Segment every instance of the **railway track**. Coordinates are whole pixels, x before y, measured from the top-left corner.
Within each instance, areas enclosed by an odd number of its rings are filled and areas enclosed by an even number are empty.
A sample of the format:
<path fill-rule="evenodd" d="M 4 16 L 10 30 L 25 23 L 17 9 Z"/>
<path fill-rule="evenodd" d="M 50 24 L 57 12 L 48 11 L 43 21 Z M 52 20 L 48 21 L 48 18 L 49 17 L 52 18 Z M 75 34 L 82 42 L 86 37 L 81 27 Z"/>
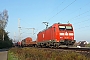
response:
<path fill-rule="evenodd" d="M 54 49 L 55 50 L 62 52 L 63 51 L 68 52 L 69 51 L 79 53 L 86 56 L 90 58 L 90 47 L 83 47 L 79 48 L 75 47 L 68 47 L 70 48 L 66 48 Z"/>
<path fill-rule="evenodd" d="M 75 47 L 70 47 L 66 49 L 71 50 L 82 51 L 89 51 L 90 53 L 90 48 L 88 47 L 83 47 L 79 48 Z"/>
<path fill-rule="evenodd" d="M 66 47 L 64 48 L 38 48 L 41 49 L 46 49 L 53 50 L 57 50 L 70 51 L 83 51 L 90 52 L 90 47 L 80 47 L 82 48 L 74 47 Z"/>
<path fill-rule="evenodd" d="M 89 54 L 90 56 L 90 47 L 80 47 L 82 48 L 74 47 L 69 47 L 67 48 L 57 48 L 59 49 L 55 48 L 38 48 L 41 49 L 51 50 L 55 51 L 56 50 L 61 52 L 64 51 L 71 51 L 81 53 Z"/>

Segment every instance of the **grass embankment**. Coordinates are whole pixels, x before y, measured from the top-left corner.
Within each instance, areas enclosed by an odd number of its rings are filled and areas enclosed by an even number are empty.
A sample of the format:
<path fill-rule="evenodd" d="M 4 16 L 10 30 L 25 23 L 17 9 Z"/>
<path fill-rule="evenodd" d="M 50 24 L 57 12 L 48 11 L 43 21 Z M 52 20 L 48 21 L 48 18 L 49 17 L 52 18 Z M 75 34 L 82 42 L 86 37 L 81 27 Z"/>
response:
<path fill-rule="evenodd" d="M 16 57 L 14 53 L 9 51 L 8 54 L 8 60 L 18 60 L 18 58 L 17 55 Z"/>
<path fill-rule="evenodd" d="M 85 57 L 85 56 L 75 52 L 69 51 L 64 51 L 50 50 L 44 49 L 30 48 L 13 48 L 9 50 L 8 55 L 8 60 L 11 60 L 9 59 L 14 60 L 90 60 L 90 58 Z"/>

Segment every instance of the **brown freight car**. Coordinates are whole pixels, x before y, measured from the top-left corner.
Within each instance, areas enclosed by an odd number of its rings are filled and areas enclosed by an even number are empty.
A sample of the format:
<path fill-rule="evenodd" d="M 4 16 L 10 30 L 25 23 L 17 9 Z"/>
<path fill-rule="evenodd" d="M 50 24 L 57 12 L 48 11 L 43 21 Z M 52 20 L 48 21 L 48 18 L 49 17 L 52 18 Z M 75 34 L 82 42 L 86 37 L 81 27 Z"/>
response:
<path fill-rule="evenodd" d="M 36 45 L 36 41 L 32 41 L 32 38 L 30 37 L 29 37 L 25 38 L 25 39 L 21 41 L 21 45 L 22 47 L 26 47 L 35 46 Z"/>

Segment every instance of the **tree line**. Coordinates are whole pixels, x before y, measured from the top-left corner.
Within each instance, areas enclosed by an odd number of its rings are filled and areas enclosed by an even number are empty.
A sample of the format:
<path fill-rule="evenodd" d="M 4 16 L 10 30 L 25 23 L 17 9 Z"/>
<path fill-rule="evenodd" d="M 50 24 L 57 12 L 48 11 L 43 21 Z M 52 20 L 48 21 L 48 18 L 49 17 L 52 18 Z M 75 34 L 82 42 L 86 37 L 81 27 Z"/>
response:
<path fill-rule="evenodd" d="M 4 48 L 8 48 L 12 47 L 13 43 L 12 44 L 12 39 L 9 38 L 8 34 L 9 33 L 5 31 L 5 27 L 7 26 L 8 20 L 8 12 L 5 8 L 5 11 L 4 9 L 2 13 L 0 13 L 0 49 Z"/>
<path fill-rule="evenodd" d="M 6 32 L 4 29 L 0 29 L 0 49 L 4 48 L 8 48 L 12 47 L 13 43 L 12 44 L 12 39 L 9 38 L 8 33 L 10 32 Z"/>

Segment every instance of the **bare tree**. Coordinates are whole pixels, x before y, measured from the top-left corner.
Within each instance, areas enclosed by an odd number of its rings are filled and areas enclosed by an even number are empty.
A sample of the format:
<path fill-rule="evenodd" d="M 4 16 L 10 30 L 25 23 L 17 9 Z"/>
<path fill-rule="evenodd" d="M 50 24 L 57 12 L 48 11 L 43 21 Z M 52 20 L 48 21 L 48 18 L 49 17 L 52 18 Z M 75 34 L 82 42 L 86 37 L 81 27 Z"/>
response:
<path fill-rule="evenodd" d="M 1 13 L 0 14 L 0 27 L 1 29 L 5 29 L 6 26 L 8 21 L 8 12 L 9 11 L 5 10 Z"/>
<path fill-rule="evenodd" d="M 5 10 L 1 13 L 0 14 L 0 29 L 4 30 L 7 24 L 8 20 L 8 12 L 9 11 Z M 2 35 L 3 37 L 2 36 L 3 40 L 4 42 L 4 31 L 2 31 L 3 33 Z"/>

